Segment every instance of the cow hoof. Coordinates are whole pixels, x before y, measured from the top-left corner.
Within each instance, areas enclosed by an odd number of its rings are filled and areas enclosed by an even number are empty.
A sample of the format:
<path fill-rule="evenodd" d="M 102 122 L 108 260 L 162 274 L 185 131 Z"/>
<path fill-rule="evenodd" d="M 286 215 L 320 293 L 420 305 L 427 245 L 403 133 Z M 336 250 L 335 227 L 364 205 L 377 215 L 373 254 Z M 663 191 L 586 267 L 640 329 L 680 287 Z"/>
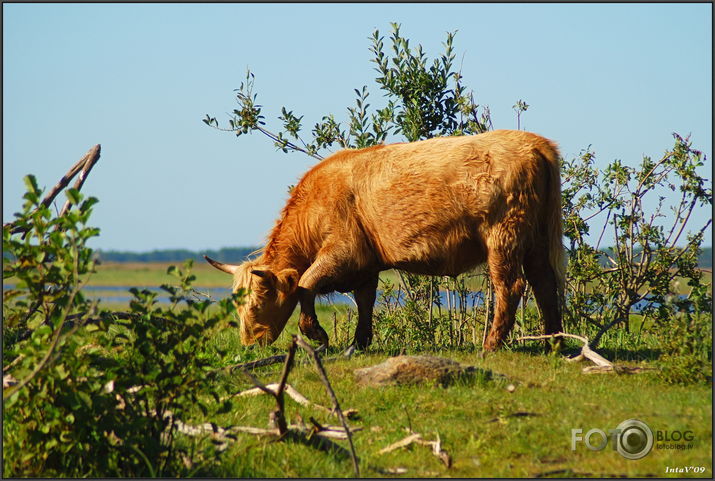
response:
<path fill-rule="evenodd" d="M 485 352 L 486 351 L 493 352 L 499 349 L 501 342 L 498 341 L 493 339 L 488 338 L 484 344 L 483 347 Z"/>
<path fill-rule="evenodd" d="M 329 345 L 329 339 L 327 333 L 317 322 L 314 322 L 310 324 L 303 324 L 299 326 L 301 333 L 311 340 L 319 343 L 319 347 L 323 349 L 327 349 Z"/>
<path fill-rule="evenodd" d="M 329 346 L 329 339 L 326 331 L 322 327 L 318 325 L 307 333 L 306 334 L 310 339 L 319 343 L 319 350 L 327 350 Z"/>
<path fill-rule="evenodd" d="M 356 337 L 356 338 L 353 344 L 357 350 L 365 351 L 371 343 L 372 337 L 373 336 L 368 336 L 370 337 L 362 337 L 364 338 Z"/>

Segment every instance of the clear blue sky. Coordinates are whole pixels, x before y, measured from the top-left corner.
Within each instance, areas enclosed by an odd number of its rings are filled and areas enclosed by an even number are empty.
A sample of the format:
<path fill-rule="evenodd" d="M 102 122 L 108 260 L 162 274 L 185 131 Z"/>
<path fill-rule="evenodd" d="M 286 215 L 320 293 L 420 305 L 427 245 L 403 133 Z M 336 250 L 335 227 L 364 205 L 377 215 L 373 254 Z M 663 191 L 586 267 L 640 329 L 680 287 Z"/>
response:
<path fill-rule="evenodd" d="M 477 103 L 490 107 L 495 128 L 516 128 L 512 105 L 521 98 L 531 106 L 522 118 L 522 127 L 556 140 L 568 159 L 590 145 L 601 166 L 615 159 L 636 166 L 643 154 L 658 157 L 673 144 L 671 133 L 691 134 L 694 145 L 708 156 L 701 174 L 712 179 L 712 6 L 708 4 L 306 4 L 95 4 L 3 4 L 3 223 L 20 209 L 24 174 L 35 173 L 41 186 L 51 187 L 94 143 L 102 144 L 102 157 L 82 190 L 99 198 L 91 224 L 101 228 L 101 236 L 91 243 L 95 248 L 139 251 L 166 248 L 202 249 L 262 244 L 287 196 L 287 187 L 315 162 L 305 155 L 277 153 L 271 141 L 257 134 L 240 138 L 208 128 L 200 121 L 208 112 L 223 122 L 235 105 L 234 94 L 249 67 L 256 74 L 256 88 L 270 126 L 283 105 L 305 116 L 304 125 L 311 126 L 327 112 L 345 120 L 345 107 L 354 103 L 353 89 L 373 85 L 374 73 L 368 38 L 377 27 L 387 38 L 392 20 L 402 24 L 402 33 L 433 56 L 442 52 L 446 31 L 459 30 L 454 43 L 466 85 L 474 90 Z M 694 221 L 700 225 L 713 214 L 702 210 Z M 372 105 L 382 106 L 381 94 L 373 88 Z"/>

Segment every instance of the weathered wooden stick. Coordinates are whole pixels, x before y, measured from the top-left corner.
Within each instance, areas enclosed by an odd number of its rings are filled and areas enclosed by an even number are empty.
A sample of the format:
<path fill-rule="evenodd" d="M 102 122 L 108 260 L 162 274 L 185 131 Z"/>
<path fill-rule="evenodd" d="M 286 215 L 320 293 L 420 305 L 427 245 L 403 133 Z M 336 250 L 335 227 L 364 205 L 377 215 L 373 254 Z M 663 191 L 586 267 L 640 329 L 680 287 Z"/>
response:
<path fill-rule="evenodd" d="M 264 385 L 251 373 L 247 370 L 243 369 L 243 373 L 250 378 L 254 385 L 262 391 L 272 396 L 276 400 L 277 408 L 272 414 L 271 418 L 280 432 L 281 436 L 287 432 L 287 423 L 285 419 L 282 392 L 275 392 L 269 389 Z"/>
<path fill-rule="evenodd" d="M 580 354 L 574 358 L 569 359 L 575 361 L 580 360 L 585 357 L 599 366 L 612 366 L 612 363 L 590 348 L 588 339 L 582 336 L 560 332 L 555 334 L 535 336 L 524 336 L 517 339 L 517 341 L 526 340 L 537 340 L 555 338 L 563 338 L 565 337 L 577 339 L 584 343 Z"/>
<path fill-rule="evenodd" d="M 629 366 L 611 365 L 613 366 L 593 366 L 585 367 L 582 371 L 587 374 L 616 372 L 614 373 L 618 374 L 635 374 L 648 371 L 656 371 L 661 370 L 657 367 Z"/>
<path fill-rule="evenodd" d="M 451 466 L 451 457 L 441 446 L 441 440 L 438 433 L 436 441 L 429 441 L 424 439 L 420 433 L 412 433 L 406 437 L 384 448 L 377 453 L 380 454 L 385 454 L 400 448 L 402 448 L 414 443 L 426 446 L 431 447 L 433 454 L 439 458 L 448 468 Z"/>
<path fill-rule="evenodd" d="M 417 433 L 414 433 L 394 443 L 393 443 L 379 451 L 378 454 L 385 454 L 400 448 L 405 447 L 415 442 L 416 440 L 421 439 L 421 435 Z"/>
<path fill-rule="evenodd" d="M 90 149 L 91 150 L 83 157 L 86 159 L 82 166 L 82 169 L 73 187 L 73 188 L 80 191 L 87 177 L 92 169 L 99 159 L 101 148 L 99 144 Z M 71 204 L 69 198 L 65 203 L 60 213 L 60 216 L 64 215 L 69 209 Z"/>
<path fill-rule="evenodd" d="M 331 386 L 324 368 L 320 360 L 318 353 L 306 342 L 299 335 L 293 335 L 293 343 L 296 344 L 308 352 L 313 358 L 320 376 L 333 402 L 334 408 L 347 434 L 352 459 L 356 477 L 360 476 L 359 466 L 352 439 L 351 433 L 339 404 L 338 400 Z"/>
<path fill-rule="evenodd" d="M 332 415 L 337 416 L 337 412 L 319 404 L 312 402 L 299 392 L 291 385 L 286 383 L 284 392 L 295 401 L 302 406 L 315 408 Z M 253 388 L 234 394 L 228 397 L 238 397 L 259 395 L 265 393 L 259 388 Z M 357 415 L 357 410 L 353 409 L 346 409 L 342 411 L 349 420 Z M 278 388 L 278 383 L 273 383 L 265 385 L 265 387 L 272 391 L 277 392 Z M 356 429 L 350 428 L 354 431 Z"/>
<path fill-rule="evenodd" d="M 54 199 L 85 166 L 90 161 L 92 166 L 98 161 L 100 154 L 101 146 L 98 144 L 93 147 L 74 165 L 70 169 L 58 182 L 42 201 L 42 205 L 48 207 Z"/>
<path fill-rule="evenodd" d="M 318 409 L 327 413 L 333 413 L 330 409 L 324 406 L 313 403 L 295 389 L 289 384 L 285 384 L 285 393 L 289 395 L 294 400 L 299 404 L 306 407 L 313 407 Z M 264 393 L 260 388 L 253 388 L 234 394 L 233 396 L 241 397 L 258 395 Z M 269 390 L 276 392 L 278 391 L 279 383 L 273 383 L 265 386 Z"/>
<path fill-rule="evenodd" d="M 80 189 L 91 169 L 98 160 L 100 156 L 101 146 L 98 144 L 93 147 L 75 164 L 69 170 L 50 191 L 41 202 L 44 207 L 48 207 L 56 197 L 80 171 L 85 171 L 81 177 L 81 182 L 75 183 L 75 188 Z M 14 227 L 14 222 L 9 222 L 4 225 L 5 228 L 11 228 L 11 234 L 17 234 L 28 230 L 24 227 Z M 63 207 L 63 213 L 66 211 Z"/>
<path fill-rule="evenodd" d="M 325 439 L 338 439 L 343 440 L 347 439 L 347 434 L 342 427 L 334 426 L 320 426 L 308 431 L 304 425 L 291 424 L 288 430 L 285 434 L 281 434 L 280 430 L 276 428 L 271 429 L 259 428 L 248 426 L 233 426 L 226 428 L 210 423 L 205 423 L 198 425 L 193 425 L 187 424 L 178 419 L 174 418 L 172 411 L 166 411 L 163 418 L 172 418 L 178 432 L 190 436 L 199 436 L 204 434 L 208 434 L 217 441 L 221 442 L 220 449 L 225 450 L 228 446 L 228 442 L 236 440 L 234 433 L 240 433 L 274 438 L 278 439 L 282 438 L 286 435 L 293 435 L 299 439 L 302 437 L 315 435 Z M 334 448 L 336 445 L 330 445 L 326 447 Z M 358 431 L 363 428 L 358 428 L 353 431 Z"/>

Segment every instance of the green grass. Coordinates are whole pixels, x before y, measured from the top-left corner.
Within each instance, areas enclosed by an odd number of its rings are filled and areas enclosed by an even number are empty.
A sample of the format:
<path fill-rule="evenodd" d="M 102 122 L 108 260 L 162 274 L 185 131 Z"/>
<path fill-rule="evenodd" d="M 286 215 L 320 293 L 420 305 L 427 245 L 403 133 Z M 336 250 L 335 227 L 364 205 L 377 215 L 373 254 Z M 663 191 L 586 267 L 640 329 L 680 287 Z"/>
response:
<path fill-rule="evenodd" d="M 382 362 L 389 356 L 373 345 L 367 353 L 325 364 L 326 370 L 343 409 L 357 409 L 360 416 L 349 425 L 363 428 L 353 436 L 363 476 L 422 478 L 447 477 L 611 477 L 677 477 L 689 474 L 666 472 L 666 468 L 701 466 L 706 469 L 699 477 L 712 476 L 712 385 L 671 386 L 663 383 L 655 370 L 634 375 L 584 374 L 581 369 L 589 363 L 571 364 L 559 356 L 543 354 L 541 343 L 511 345 L 498 353 L 483 353 L 478 347 L 424 353 L 446 357 L 506 376 L 506 380 L 464 382 L 445 388 L 428 385 L 375 388 L 357 386 L 353 370 Z M 239 477 L 352 477 L 353 473 L 350 457 L 326 453 L 295 442 L 272 442 L 247 434 L 240 434 L 217 463 L 198 472 L 204 476 Z M 573 452 L 571 448 L 571 430 L 613 429 L 627 419 L 640 419 L 656 431 L 693 431 L 692 449 L 674 450 L 655 447 L 643 460 L 626 460 L 609 446 L 602 451 L 589 451 L 581 442 Z M 236 329 L 218 329 L 206 351 L 228 353 L 213 359 L 219 365 L 228 365 L 286 352 L 291 338 L 298 331 L 296 312 L 275 344 L 265 348 L 241 346 Z M 233 398 L 230 412 L 209 420 L 223 426 L 236 425 L 266 427 L 269 413 L 276 407 L 271 397 Z M 296 365 L 287 382 L 312 401 L 327 407 L 332 404 L 313 366 L 300 350 L 297 358 L 307 362 Z M 344 350 L 355 325 L 345 326 L 346 306 L 321 306 L 317 312 L 332 342 L 328 358 Z M 612 360 L 632 366 L 657 367 L 657 354 L 615 338 L 600 351 Z M 407 436 L 409 429 L 432 441 L 438 435 L 454 463 L 449 469 L 424 446 L 414 445 L 381 455 L 378 451 Z M 316 409 L 303 407 L 286 397 L 286 412 L 289 422 L 313 417 L 322 424 L 339 424 L 338 419 Z M 250 381 L 237 373 L 216 380 L 230 394 L 253 387 Z M 280 364 L 253 372 L 264 383 L 278 382 L 281 372 Z M 580 344 L 567 342 L 566 351 L 574 351 Z M 506 389 L 510 383 L 517 387 L 513 393 Z M 623 343 L 619 348 L 609 347 L 616 341 Z M 397 468 L 407 470 L 402 474 L 393 474 Z M 337 441 L 347 450 L 348 441 Z M 338 320 L 334 333 L 333 312 Z"/>
<path fill-rule="evenodd" d="M 88 285 L 105 286 L 133 286 L 156 287 L 163 283 L 171 283 L 176 279 L 166 274 L 169 265 L 182 265 L 178 262 L 169 263 L 165 262 L 149 263 L 111 263 L 107 262 L 97 266 L 97 271 L 88 277 Z M 204 262 L 195 262 L 192 272 L 197 278 L 194 285 L 204 287 L 230 287 L 231 283 L 230 276 L 216 269 Z M 482 276 L 472 276 L 467 281 L 467 288 L 475 290 L 482 288 Z M 395 271 L 389 270 L 381 273 L 381 278 L 396 284 L 400 282 L 399 277 Z M 681 294 L 687 294 L 689 289 L 685 282 L 676 282 L 675 286 Z M 710 293 L 712 288 L 712 272 L 704 271 L 703 281 L 710 286 Z M 6 280 L 6 283 L 12 283 L 12 280 Z"/>
<path fill-rule="evenodd" d="M 377 352 L 369 352 L 349 360 L 339 360 L 326 365 L 330 380 L 343 408 L 358 409 L 359 419 L 350 422 L 351 426 L 364 428 L 353 436 L 359 458 L 363 477 L 383 477 L 396 468 L 405 468 L 404 477 L 532 477 L 549 473 L 555 476 L 591 476 L 668 477 L 665 467 L 704 466 L 706 470 L 701 476 L 710 477 L 712 470 L 712 386 L 675 387 L 662 385 L 654 374 L 622 375 L 588 375 L 581 372 L 583 366 L 569 363 L 558 357 L 517 350 L 483 355 L 479 352 L 442 352 L 437 354 L 506 375 L 507 380 L 457 384 L 448 388 L 427 385 L 377 388 L 362 387 L 355 383 L 353 370 L 384 361 L 387 355 Z M 350 459 L 291 442 L 270 443 L 250 435 L 240 433 L 218 463 L 201 475 L 241 477 L 349 477 L 353 474 Z M 642 420 L 654 430 L 693 430 L 693 449 L 678 451 L 654 448 L 645 458 L 635 461 L 625 459 L 609 447 L 602 451 L 590 451 L 582 444 L 571 450 L 571 428 L 581 428 L 584 433 L 593 428 L 608 430 L 631 418 Z M 233 399 L 231 412 L 210 420 L 222 426 L 235 425 L 265 427 L 275 401 L 265 396 Z M 329 398 L 312 364 L 299 364 L 291 373 L 289 383 L 312 401 L 329 407 Z M 424 446 L 415 445 L 385 454 L 378 454 L 381 449 L 405 437 L 408 429 L 421 433 L 425 439 L 435 440 L 437 433 L 454 463 L 449 469 Z M 303 407 L 288 398 L 285 409 L 291 423 L 300 415 L 305 421 L 312 417 L 324 425 L 340 423 L 319 410 Z M 241 350 L 235 331 L 224 331 L 214 338 L 217 347 Z M 249 381 L 239 376 L 220 379 L 233 393 L 252 386 Z M 258 371 L 257 375 L 266 384 L 280 379 L 280 365 Z M 288 339 L 281 337 L 277 347 L 265 348 L 265 355 L 281 351 Z M 505 387 L 514 383 L 516 390 L 510 393 Z M 347 448 L 347 441 L 338 441 L 342 446 Z"/>
<path fill-rule="evenodd" d="M 96 272 L 89 276 L 88 285 L 105 286 L 119 286 L 156 287 L 165 283 L 173 284 L 176 279 L 166 273 L 168 267 L 173 264 L 180 268 L 181 263 L 103 263 L 97 266 Z M 195 262 L 192 271 L 196 278 L 195 285 L 205 287 L 231 287 L 231 276 L 216 269 L 204 262 Z"/>
<path fill-rule="evenodd" d="M 132 263 L 108 263 L 98 265 L 95 272 L 89 276 L 87 284 L 91 286 L 119 286 L 156 287 L 164 283 L 173 284 L 176 279 L 166 273 L 168 267 L 172 265 L 181 266 L 180 262 Z M 218 270 L 204 262 L 195 262 L 191 273 L 196 276 L 195 286 L 206 287 L 231 287 L 231 276 Z M 382 279 L 388 279 L 395 283 L 399 281 L 397 274 L 392 271 L 382 272 Z M 4 281 L 12 284 L 12 279 Z"/>
<path fill-rule="evenodd" d="M 654 371 L 635 375 L 582 374 L 583 364 L 570 364 L 561 357 L 542 354 L 541 344 L 511 345 L 498 353 L 482 353 L 478 347 L 432 353 L 505 375 L 507 380 L 464 382 L 445 388 L 428 385 L 378 388 L 361 387 L 355 381 L 353 370 L 382 362 L 389 356 L 374 344 L 367 353 L 325 364 L 328 375 L 342 407 L 357 409 L 360 418 L 350 421 L 351 426 L 363 428 L 353 435 L 363 477 L 427 478 L 444 477 L 601 477 L 618 476 L 641 477 L 712 477 L 712 383 L 683 386 L 665 385 Z M 326 453 L 292 441 L 274 442 L 240 433 L 221 456 L 202 464 L 197 461 L 197 477 L 353 477 L 351 459 L 339 453 Z M 571 450 L 571 429 L 582 429 L 583 434 L 595 427 L 606 431 L 631 418 L 640 419 L 656 431 L 694 431 L 693 449 L 680 450 L 654 449 L 643 460 L 626 460 L 609 446 L 602 451 L 590 451 L 582 444 Z M 286 352 L 292 334 L 298 333 L 297 309 L 276 343 L 269 347 L 241 346 L 238 329 L 226 326 L 212 333 L 206 349 L 196 355 L 205 356 L 216 368 Z M 89 281 L 93 285 L 152 286 L 176 281 L 165 273 L 168 264 L 103 264 Z M 234 425 L 267 427 L 268 415 L 276 407 L 272 398 L 261 396 L 232 399 L 230 411 L 206 419 L 197 411 L 188 423 L 212 422 L 223 427 Z M 613 361 L 649 367 L 657 366 L 658 343 L 621 330 L 612 337 L 605 336 L 600 352 Z M 350 304 L 318 305 L 318 316 L 332 343 L 329 357 L 347 347 L 355 328 L 354 308 L 347 323 Z M 312 364 L 298 363 L 291 374 L 289 383 L 313 402 L 330 407 L 329 398 Z M 407 429 L 420 433 L 430 441 L 438 435 L 454 463 L 449 469 L 424 446 L 414 445 L 381 455 L 378 451 L 408 435 Z M 339 424 L 338 420 L 317 409 L 303 407 L 286 397 L 286 412 L 289 422 L 313 417 L 322 424 Z M 229 287 L 231 278 L 207 265 L 196 263 L 193 270 L 199 287 Z M 226 395 L 254 387 L 242 374 L 220 375 L 215 383 Z M 278 365 L 254 371 L 262 383 L 278 382 L 282 366 Z M 666 472 L 666 468 L 705 467 L 702 474 Z M 102 303 L 103 307 L 125 311 L 126 303 Z M 198 441 L 182 437 L 181 443 L 191 444 Z M 505 389 L 510 383 L 517 387 L 512 393 Z M 405 470 L 404 474 L 393 474 L 398 467 Z M 298 360 L 306 360 L 305 354 L 299 351 Z M 636 318 L 631 327 L 641 325 Z M 347 441 L 337 441 L 345 449 Z"/>

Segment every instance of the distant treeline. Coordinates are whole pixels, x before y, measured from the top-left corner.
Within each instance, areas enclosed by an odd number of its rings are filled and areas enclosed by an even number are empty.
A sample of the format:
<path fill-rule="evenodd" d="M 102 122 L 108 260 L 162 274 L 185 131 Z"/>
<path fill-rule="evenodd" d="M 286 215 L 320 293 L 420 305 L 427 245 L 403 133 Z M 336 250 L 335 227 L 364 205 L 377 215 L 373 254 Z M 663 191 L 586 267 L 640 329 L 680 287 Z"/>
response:
<path fill-rule="evenodd" d="M 104 262 L 181 262 L 190 258 L 199 261 L 203 261 L 203 255 L 206 255 L 222 262 L 233 263 L 239 263 L 245 261 L 258 247 L 227 247 L 216 250 L 208 250 L 196 252 L 183 249 L 155 250 L 141 253 L 117 251 L 96 251 L 97 258 Z M 712 247 L 703 247 L 698 260 L 698 266 L 702 268 L 712 268 Z M 601 262 L 606 263 L 605 255 Z"/>
<path fill-rule="evenodd" d="M 233 263 L 240 263 L 246 260 L 258 247 L 227 247 L 216 250 L 204 250 L 197 252 L 184 249 L 172 249 L 154 250 L 150 252 L 132 252 L 116 251 L 112 250 L 108 251 L 99 250 L 95 252 L 96 257 L 102 262 L 182 262 L 187 259 L 193 259 L 197 261 L 203 261 L 203 254 L 222 262 Z"/>

